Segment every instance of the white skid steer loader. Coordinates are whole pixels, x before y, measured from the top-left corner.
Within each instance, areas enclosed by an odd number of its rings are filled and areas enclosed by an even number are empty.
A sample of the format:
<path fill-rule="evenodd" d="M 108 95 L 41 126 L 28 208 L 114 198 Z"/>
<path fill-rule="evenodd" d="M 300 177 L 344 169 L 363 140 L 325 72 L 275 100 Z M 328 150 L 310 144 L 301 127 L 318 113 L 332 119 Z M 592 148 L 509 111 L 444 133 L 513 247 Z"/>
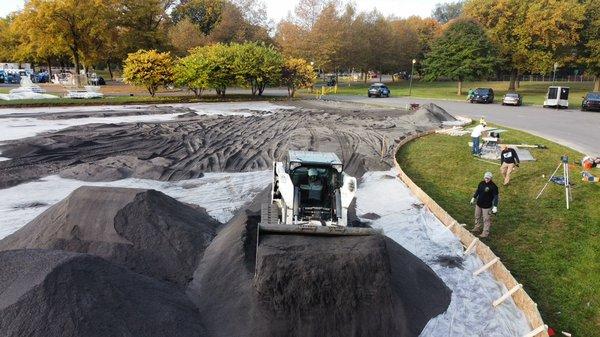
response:
<path fill-rule="evenodd" d="M 271 202 L 262 205 L 258 235 L 262 233 L 301 234 L 344 236 L 360 236 L 381 234 L 381 230 L 359 227 L 348 227 L 348 210 L 355 196 L 357 185 L 356 178 L 350 176 L 343 172 L 343 165 L 335 153 L 303 151 L 289 151 L 287 163 L 274 162 Z"/>

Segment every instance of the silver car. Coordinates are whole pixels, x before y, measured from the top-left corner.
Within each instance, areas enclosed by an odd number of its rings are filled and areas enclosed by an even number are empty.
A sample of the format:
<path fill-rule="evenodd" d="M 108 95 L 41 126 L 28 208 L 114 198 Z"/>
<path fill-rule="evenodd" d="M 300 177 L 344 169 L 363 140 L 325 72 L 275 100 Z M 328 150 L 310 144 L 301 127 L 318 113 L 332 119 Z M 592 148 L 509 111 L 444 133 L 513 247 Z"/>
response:
<path fill-rule="evenodd" d="M 506 94 L 505 94 L 502 101 L 502 105 L 506 105 L 521 106 L 522 104 L 522 96 L 518 93 L 508 93 Z"/>

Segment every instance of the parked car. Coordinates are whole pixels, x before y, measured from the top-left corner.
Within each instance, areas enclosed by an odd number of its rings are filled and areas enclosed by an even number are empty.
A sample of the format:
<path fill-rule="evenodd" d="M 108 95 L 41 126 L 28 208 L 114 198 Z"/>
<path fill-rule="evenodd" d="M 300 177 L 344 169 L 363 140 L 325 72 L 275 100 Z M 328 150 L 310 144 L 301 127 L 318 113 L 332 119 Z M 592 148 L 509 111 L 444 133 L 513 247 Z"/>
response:
<path fill-rule="evenodd" d="M 372 96 L 381 97 L 389 97 L 391 92 L 390 93 L 390 89 L 384 84 L 382 83 L 373 83 L 368 90 L 368 97 L 374 97 Z"/>
<path fill-rule="evenodd" d="M 589 92 L 583 98 L 581 110 L 584 111 L 592 111 L 590 110 L 600 111 L 600 92 Z"/>
<path fill-rule="evenodd" d="M 470 103 L 493 103 L 494 99 L 494 93 L 493 89 L 489 88 L 479 88 L 475 89 L 471 97 L 470 98 Z"/>
<path fill-rule="evenodd" d="M 326 84 L 328 87 L 332 87 L 336 85 L 337 83 L 337 81 L 336 76 L 328 76 Z"/>
<path fill-rule="evenodd" d="M 508 105 L 521 106 L 522 104 L 522 98 L 521 94 L 517 93 L 509 93 L 505 94 L 502 101 L 502 105 Z"/>

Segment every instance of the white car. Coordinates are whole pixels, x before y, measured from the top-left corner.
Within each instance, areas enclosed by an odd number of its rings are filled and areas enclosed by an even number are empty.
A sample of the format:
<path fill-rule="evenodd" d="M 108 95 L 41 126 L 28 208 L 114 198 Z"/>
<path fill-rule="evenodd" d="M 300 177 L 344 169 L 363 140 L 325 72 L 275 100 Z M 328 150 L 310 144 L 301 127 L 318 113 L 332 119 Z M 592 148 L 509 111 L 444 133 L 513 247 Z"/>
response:
<path fill-rule="evenodd" d="M 516 93 L 509 93 L 505 94 L 502 101 L 502 105 L 506 105 L 521 106 L 522 104 L 522 97 L 520 94 Z"/>

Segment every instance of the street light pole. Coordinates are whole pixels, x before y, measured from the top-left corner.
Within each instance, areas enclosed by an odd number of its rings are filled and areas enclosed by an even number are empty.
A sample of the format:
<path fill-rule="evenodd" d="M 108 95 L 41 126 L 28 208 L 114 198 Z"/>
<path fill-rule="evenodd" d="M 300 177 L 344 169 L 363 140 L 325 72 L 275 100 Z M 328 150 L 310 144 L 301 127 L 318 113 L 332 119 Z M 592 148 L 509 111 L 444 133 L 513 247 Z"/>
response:
<path fill-rule="evenodd" d="M 553 81 L 552 80 L 553 84 L 555 82 L 556 74 L 557 69 L 559 65 L 556 61 L 554 64 L 554 68 Z"/>
<path fill-rule="evenodd" d="M 413 59 L 412 61 L 412 65 L 410 81 L 409 88 L 409 96 L 411 96 L 412 90 L 412 84 L 413 78 L 414 68 L 416 61 L 416 59 Z"/>

